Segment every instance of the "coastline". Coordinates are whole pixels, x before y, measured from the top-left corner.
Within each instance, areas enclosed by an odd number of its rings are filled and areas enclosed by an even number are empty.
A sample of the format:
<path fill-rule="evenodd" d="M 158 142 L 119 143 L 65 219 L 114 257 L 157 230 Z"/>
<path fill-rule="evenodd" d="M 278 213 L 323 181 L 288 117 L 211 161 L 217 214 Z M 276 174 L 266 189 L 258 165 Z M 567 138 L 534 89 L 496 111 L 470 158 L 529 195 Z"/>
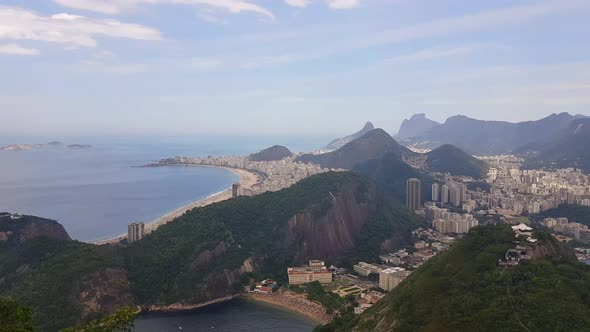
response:
<path fill-rule="evenodd" d="M 160 226 L 169 222 L 182 215 L 187 211 L 198 207 L 202 207 L 230 199 L 232 196 L 232 189 L 230 187 L 220 192 L 216 193 L 195 201 L 171 211 L 149 222 L 145 222 L 145 230 L 146 234 L 155 230 Z M 239 184 L 244 188 L 249 189 L 259 183 L 260 179 L 259 175 L 253 172 L 247 170 L 236 168 L 221 166 L 195 165 L 191 167 L 212 167 L 225 169 L 239 176 Z M 98 245 L 111 244 L 115 244 L 127 237 L 127 232 L 110 238 L 92 242 L 93 243 Z"/>
<path fill-rule="evenodd" d="M 289 292 L 277 292 L 279 293 L 265 294 L 246 293 L 231 295 L 196 304 L 183 304 L 177 303 L 166 306 L 147 306 L 139 307 L 139 313 L 169 313 L 189 311 L 237 299 L 241 299 L 247 301 L 251 301 L 270 306 L 283 311 L 293 313 L 302 316 L 319 325 L 324 325 L 330 323 L 333 319 L 333 317 L 325 313 L 325 308 L 321 305 L 303 298 L 301 295 Z"/>
<path fill-rule="evenodd" d="M 241 296 L 244 298 L 250 300 L 267 304 L 280 309 L 301 315 L 319 324 L 324 325 L 330 323 L 334 318 L 326 313 L 325 312 L 325 308 L 319 304 L 306 299 L 301 295 L 287 291 L 285 292 L 280 292 L 269 294 L 262 294 L 248 293 Z"/>
<path fill-rule="evenodd" d="M 204 307 L 215 304 L 224 302 L 229 301 L 239 296 L 237 294 L 228 296 L 212 300 L 196 304 L 190 305 L 183 304 L 177 303 L 166 306 L 155 306 L 155 305 L 147 307 L 142 307 L 140 312 L 177 312 L 188 311 Z"/>

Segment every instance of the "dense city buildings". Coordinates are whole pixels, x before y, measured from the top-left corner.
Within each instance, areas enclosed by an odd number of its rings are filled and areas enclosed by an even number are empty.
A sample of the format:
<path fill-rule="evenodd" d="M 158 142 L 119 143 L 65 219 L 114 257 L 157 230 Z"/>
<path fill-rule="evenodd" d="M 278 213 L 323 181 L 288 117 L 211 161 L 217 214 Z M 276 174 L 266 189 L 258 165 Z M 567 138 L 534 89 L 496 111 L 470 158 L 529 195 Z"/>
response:
<path fill-rule="evenodd" d="M 310 260 L 308 266 L 292 267 L 288 267 L 287 272 L 290 285 L 297 285 L 317 281 L 323 284 L 328 284 L 332 282 L 332 273 L 328 270 L 323 261 L 317 260 Z"/>
<path fill-rule="evenodd" d="M 379 274 L 383 269 L 384 268 L 374 264 L 370 264 L 365 262 L 359 262 L 353 266 L 354 271 L 358 273 L 359 275 L 367 277 L 371 274 Z"/>
<path fill-rule="evenodd" d="M 420 209 L 421 203 L 421 181 L 416 178 L 409 178 L 406 183 L 406 207 L 413 211 Z"/>
<path fill-rule="evenodd" d="M 259 175 L 261 179 L 251 190 L 242 187 L 232 188 L 232 195 L 239 196 L 249 196 L 258 194 L 269 191 L 276 191 L 287 188 L 303 179 L 313 175 L 330 171 L 341 171 L 338 169 L 327 169 L 315 164 L 296 162 L 297 156 L 288 157 L 280 160 L 270 161 L 251 161 L 247 156 L 236 156 L 214 157 L 176 157 L 162 160 L 155 165 L 198 165 L 237 168 L 253 172 Z"/>
<path fill-rule="evenodd" d="M 128 232 L 127 239 L 129 243 L 134 242 L 143 238 L 145 234 L 145 226 L 143 222 L 136 222 L 128 225 Z"/>

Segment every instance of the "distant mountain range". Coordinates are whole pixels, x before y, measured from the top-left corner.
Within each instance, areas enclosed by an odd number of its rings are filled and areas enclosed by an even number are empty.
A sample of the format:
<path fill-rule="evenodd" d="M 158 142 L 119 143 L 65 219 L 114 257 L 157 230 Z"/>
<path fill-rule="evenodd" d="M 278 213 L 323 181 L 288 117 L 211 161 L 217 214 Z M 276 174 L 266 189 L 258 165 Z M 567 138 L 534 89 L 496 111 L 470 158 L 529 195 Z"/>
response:
<path fill-rule="evenodd" d="M 326 146 L 326 149 L 331 150 L 335 150 L 356 139 L 359 138 L 368 132 L 376 128 L 374 126 L 371 122 L 366 122 L 366 123 L 363 128 L 359 131 L 351 135 L 344 137 L 335 139 Z"/>
<path fill-rule="evenodd" d="M 431 148 L 435 148 L 444 144 L 452 144 L 468 153 L 478 155 L 508 153 L 512 153 L 523 147 L 539 141 L 546 141 L 561 134 L 574 120 L 584 117 L 580 115 L 571 115 L 567 113 L 562 113 L 551 115 L 540 120 L 515 123 L 500 121 L 489 121 L 473 119 L 462 115 L 450 117 L 444 123 L 432 126 L 432 128 L 424 132 L 416 131 L 416 127 L 425 123 L 428 119 L 418 116 L 414 121 L 410 120 L 404 122 L 400 128 L 400 133 L 409 133 L 417 136 L 411 137 L 404 136 L 403 144 Z"/>
<path fill-rule="evenodd" d="M 587 173 L 590 173 L 590 118 L 581 118 L 571 122 L 568 127 L 556 136 L 537 144 L 533 144 L 520 151 L 522 153 L 529 152 L 529 157 L 526 162 L 525 166 L 531 168 L 558 168 L 575 167 L 580 169 Z"/>
<path fill-rule="evenodd" d="M 287 148 L 279 145 L 276 145 L 269 148 L 263 150 L 257 153 L 250 155 L 249 158 L 252 161 L 271 161 L 280 160 L 289 157 L 293 155 L 291 151 Z"/>

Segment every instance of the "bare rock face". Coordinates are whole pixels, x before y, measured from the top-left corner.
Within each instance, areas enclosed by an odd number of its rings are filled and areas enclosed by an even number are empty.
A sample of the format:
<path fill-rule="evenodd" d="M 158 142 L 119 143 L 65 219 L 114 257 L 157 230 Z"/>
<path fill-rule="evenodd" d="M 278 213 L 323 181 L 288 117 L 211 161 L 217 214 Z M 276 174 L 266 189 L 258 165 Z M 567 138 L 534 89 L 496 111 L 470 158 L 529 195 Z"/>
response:
<path fill-rule="evenodd" d="M 56 221 L 32 216 L 11 214 L 7 213 L 0 213 L 0 243 L 7 243 L 10 245 L 15 246 L 35 238 L 44 237 L 60 240 L 70 241 L 71 239 L 65 230 L 63 226 Z"/>
<path fill-rule="evenodd" d="M 321 258 L 328 259 L 335 257 L 354 247 L 355 241 L 363 226 L 368 222 L 370 214 L 376 209 L 374 196 L 377 194 L 375 188 L 369 188 L 367 200 L 359 202 L 355 196 L 355 192 L 347 190 L 331 194 L 330 207 L 323 216 L 315 216 L 310 212 L 296 214 L 289 220 L 286 235 L 286 244 L 295 254 L 295 261 L 300 264 L 306 263 L 308 260 Z"/>
<path fill-rule="evenodd" d="M 134 305 L 134 300 L 129 286 L 129 282 L 127 278 L 127 273 L 121 269 L 108 269 L 96 273 L 86 278 L 80 285 L 80 292 L 78 299 L 83 308 L 81 317 L 81 321 L 84 321 L 92 316 L 110 314 L 114 312 L 122 307 Z"/>

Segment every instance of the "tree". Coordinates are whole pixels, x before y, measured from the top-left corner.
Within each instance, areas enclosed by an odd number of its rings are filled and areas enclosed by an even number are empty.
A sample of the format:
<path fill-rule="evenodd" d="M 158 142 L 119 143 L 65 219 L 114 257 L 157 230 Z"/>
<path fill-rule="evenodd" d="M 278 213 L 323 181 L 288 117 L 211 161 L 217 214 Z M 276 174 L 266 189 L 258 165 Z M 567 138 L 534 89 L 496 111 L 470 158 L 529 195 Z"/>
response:
<path fill-rule="evenodd" d="M 0 298 L 0 332 L 24 332 L 33 331 L 31 310 L 20 305 L 16 302 L 8 299 Z"/>
<path fill-rule="evenodd" d="M 130 307 L 126 307 L 105 318 L 93 321 L 85 325 L 65 329 L 61 332 L 130 332 L 134 331 L 134 324 L 135 318 L 138 312 L 135 308 Z"/>

